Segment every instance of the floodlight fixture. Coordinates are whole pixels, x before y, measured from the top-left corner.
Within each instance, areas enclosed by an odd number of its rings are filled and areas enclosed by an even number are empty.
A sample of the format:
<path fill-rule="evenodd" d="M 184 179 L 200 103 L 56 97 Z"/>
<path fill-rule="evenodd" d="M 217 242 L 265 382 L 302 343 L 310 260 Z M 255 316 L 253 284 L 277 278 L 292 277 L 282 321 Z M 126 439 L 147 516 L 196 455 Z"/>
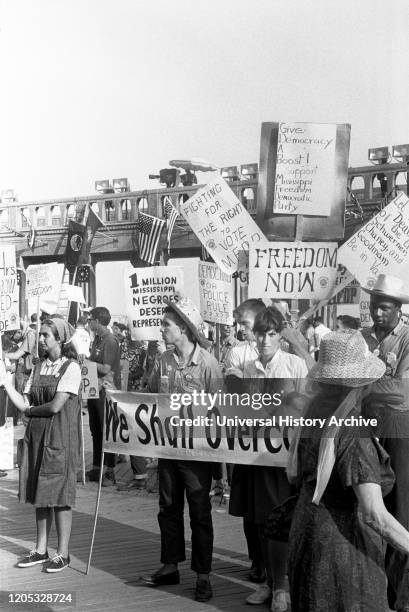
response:
<path fill-rule="evenodd" d="M 385 146 L 386 147 L 381 147 L 368 149 L 368 158 L 372 163 L 377 164 L 386 164 L 388 161 L 390 156 L 389 147 Z"/>
<path fill-rule="evenodd" d="M 129 182 L 127 178 L 120 178 L 116 179 L 113 179 L 113 187 L 114 191 L 119 193 L 124 192 L 130 191 L 130 187 Z"/>
<path fill-rule="evenodd" d="M 221 168 L 221 176 L 228 182 L 237 181 L 239 180 L 239 176 L 238 167 L 236 166 L 231 166 L 229 167 L 225 167 Z"/>
<path fill-rule="evenodd" d="M 14 202 L 17 199 L 15 195 L 14 189 L 7 189 L 1 191 L 1 202 L 7 204 Z"/>
<path fill-rule="evenodd" d="M 95 190 L 99 193 L 104 194 L 109 193 L 113 193 L 113 190 L 109 179 L 105 179 L 107 180 L 101 180 L 95 181 Z"/>
<path fill-rule="evenodd" d="M 392 150 L 392 157 L 395 159 L 404 163 L 408 163 L 409 161 L 409 144 L 404 144 L 402 145 L 393 145 Z"/>
<path fill-rule="evenodd" d="M 253 180 L 257 179 L 258 175 L 258 163 L 252 163 L 248 164 L 245 164 L 240 166 L 240 170 L 241 178 L 245 180 Z"/>

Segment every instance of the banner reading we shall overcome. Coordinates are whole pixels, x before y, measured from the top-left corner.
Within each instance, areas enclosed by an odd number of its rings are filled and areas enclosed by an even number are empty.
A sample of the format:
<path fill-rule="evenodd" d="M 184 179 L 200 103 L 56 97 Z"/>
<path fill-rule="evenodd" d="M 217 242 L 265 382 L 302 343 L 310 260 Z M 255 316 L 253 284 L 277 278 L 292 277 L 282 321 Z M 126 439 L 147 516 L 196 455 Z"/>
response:
<path fill-rule="evenodd" d="M 195 405 L 193 412 L 191 405 L 178 407 L 173 405 L 172 395 L 162 394 L 150 394 L 115 391 L 108 391 L 105 409 L 105 421 L 103 439 L 103 451 L 151 457 L 261 465 L 286 466 L 289 446 L 289 434 L 293 431 L 291 425 L 291 416 L 286 417 L 290 421 L 279 421 L 280 417 L 273 417 L 269 419 L 258 418 L 258 413 L 250 409 L 237 411 L 232 406 L 214 407 L 209 410 L 205 402 L 200 406 Z M 249 418 L 251 412 L 253 417 Z"/>

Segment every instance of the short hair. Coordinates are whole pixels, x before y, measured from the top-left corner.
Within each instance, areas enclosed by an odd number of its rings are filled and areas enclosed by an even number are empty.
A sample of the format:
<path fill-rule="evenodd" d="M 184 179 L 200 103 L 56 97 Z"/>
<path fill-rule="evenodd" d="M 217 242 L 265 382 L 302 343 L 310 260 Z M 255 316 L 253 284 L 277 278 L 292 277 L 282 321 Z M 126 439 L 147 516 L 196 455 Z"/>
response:
<path fill-rule="evenodd" d="M 77 320 L 77 325 L 86 325 L 88 321 L 88 316 L 83 314 L 79 316 Z"/>
<path fill-rule="evenodd" d="M 168 306 L 163 310 L 163 315 L 167 315 L 180 329 L 184 329 L 187 337 L 189 341 L 194 343 L 198 341 L 191 330 L 187 324 L 178 313 L 176 313 L 174 309 Z"/>
<path fill-rule="evenodd" d="M 323 321 L 323 317 L 319 316 L 317 316 L 313 319 L 313 323 L 322 323 Z"/>
<path fill-rule="evenodd" d="M 105 307 L 100 306 L 102 307 L 97 307 L 93 308 L 90 312 L 90 316 L 94 319 L 97 319 L 101 325 L 105 326 L 109 325 L 109 324 L 111 320 L 111 316 L 109 310 Z"/>
<path fill-rule="evenodd" d="M 239 305 L 233 312 L 233 317 L 236 318 L 242 316 L 246 312 L 250 311 L 257 315 L 261 312 L 266 309 L 266 306 L 262 300 L 260 299 L 251 298 L 251 299 L 246 300 Z"/>
<path fill-rule="evenodd" d="M 37 313 L 33 313 L 30 318 L 31 322 L 32 323 L 36 323 L 37 321 Z"/>
<path fill-rule="evenodd" d="M 339 315 L 337 318 L 345 327 L 349 329 L 353 329 L 357 330 L 360 326 L 357 318 L 353 317 L 349 315 Z"/>
<path fill-rule="evenodd" d="M 280 332 L 285 326 L 285 319 L 281 312 L 274 306 L 269 306 L 271 307 L 266 307 L 264 311 L 262 311 L 257 314 L 253 328 L 253 333 L 264 333 L 273 330 Z"/>

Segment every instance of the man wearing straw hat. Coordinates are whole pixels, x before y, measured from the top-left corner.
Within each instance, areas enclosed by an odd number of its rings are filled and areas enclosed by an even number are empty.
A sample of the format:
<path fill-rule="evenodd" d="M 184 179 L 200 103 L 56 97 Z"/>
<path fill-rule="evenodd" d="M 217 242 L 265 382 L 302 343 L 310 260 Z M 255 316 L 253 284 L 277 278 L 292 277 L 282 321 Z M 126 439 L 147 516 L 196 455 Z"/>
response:
<path fill-rule="evenodd" d="M 192 537 L 192 552 L 191 567 L 197 574 L 195 600 L 202 602 L 207 601 L 213 596 L 209 578 L 211 567 L 213 547 L 213 530 L 209 494 L 212 481 L 212 463 L 203 461 L 189 461 L 174 459 L 158 459 L 159 481 L 159 511 L 158 518 L 161 534 L 161 568 L 151 576 L 140 578 L 144 585 L 153 587 L 180 583 L 178 563 L 185 561 L 185 551 L 183 509 L 185 492 L 189 508 Z M 174 348 L 164 352 L 156 362 L 148 383 L 148 388 L 151 392 L 188 393 L 202 390 L 206 393 L 215 393 L 221 390 L 223 386 L 221 370 L 216 360 L 205 348 L 210 344 L 199 331 L 202 321 L 199 310 L 187 297 L 176 296 L 177 302 L 168 302 L 161 325 L 161 333 L 167 345 L 172 344 Z"/>
<path fill-rule="evenodd" d="M 390 456 L 392 465 L 396 476 L 396 482 L 393 490 L 385 499 L 385 505 L 394 517 L 407 529 L 409 528 L 409 352 L 409 328 L 401 319 L 401 306 L 409 303 L 409 295 L 402 280 L 393 276 L 380 274 L 372 289 L 364 289 L 370 296 L 370 311 L 374 324 L 372 328 L 367 328 L 362 332 L 370 350 L 379 356 L 386 365 L 386 371 L 382 378 L 372 386 L 371 391 L 364 404 L 364 415 L 376 418 L 378 422 L 376 433 L 381 443 Z M 389 586 L 389 602 L 400 612 L 409 612 L 409 557 L 398 551 L 388 547 L 385 560 Z"/>

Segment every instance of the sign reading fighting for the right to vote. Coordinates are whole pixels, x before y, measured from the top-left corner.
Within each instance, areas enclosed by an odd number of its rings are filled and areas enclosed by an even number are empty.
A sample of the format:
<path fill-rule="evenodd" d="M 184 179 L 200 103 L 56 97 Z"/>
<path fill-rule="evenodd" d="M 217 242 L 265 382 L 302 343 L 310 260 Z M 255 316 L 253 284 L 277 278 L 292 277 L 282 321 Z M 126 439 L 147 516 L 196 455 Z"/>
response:
<path fill-rule="evenodd" d="M 229 325 L 233 325 L 234 293 L 234 283 L 232 277 L 221 270 L 216 264 L 208 262 L 199 262 L 199 269 L 200 309 L 202 317 L 205 321 Z"/>
<path fill-rule="evenodd" d="M 0 333 L 9 330 L 19 329 L 20 324 L 19 313 L 19 289 L 17 283 L 17 273 L 15 249 L 14 245 L 4 245 L 0 247 Z"/>
<path fill-rule="evenodd" d="M 372 218 L 341 246 L 338 252 L 339 261 L 354 275 L 363 287 L 371 287 L 380 273 L 392 275 L 407 281 L 408 277 L 407 271 L 409 262 L 409 199 L 403 192 L 399 192 L 395 199 Z"/>
<path fill-rule="evenodd" d="M 261 240 L 265 238 L 260 229 L 223 178 L 218 179 L 199 190 L 188 200 L 180 205 L 180 212 L 189 224 L 193 231 L 208 251 L 219 267 L 227 274 L 232 274 L 237 271 L 240 251 L 249 251 L 250 247 L 257 244 Z"/>
<path fill-rule="evenodd" d="M 334 196 L 335 166 L 336 124 L 304 123 L 298 122 L 292 123 L 280 122 L 278 129 L 277 153 L 273 211 L 276 213 L 298 215 L 329 216 L 331 208 L 331 204 Z"/>
<path fill-rule="evenodd" d="M 62 266 L 57 263 L 53 262 L 46 264 L 31 265 L 27 268 L 26 275 L 26 297 L 28 301 L 28 310 L 29 316 L 37 311 L 37 303 L 39 299 L 41 309 L 50 314 L 55 313 L 58 306 L 62 282 Z"/>
<path fill-rule="evenodd" d="M 126 268 L 124 274 L 124 281 L 126 305 L 126 310 L 133 340 L 161 340 L 160 329 L 163 313 L 167 305 L 166 300 L 175 302 L 175 294 L 183 292 L 183 269 L 179 267 L 165 266 L 156 266 L 148 268 Z"/>
<path fill-rule="evenodd" d="M 337 274 L 337 243 L 321 242 L 308 243 L 298 242 L 274 242 L 265 241 L 250 249 L 249 266 L 249 297 L 256 298 L 281 298 L 323 300 L 330 296 L 335 286 Z"/>

